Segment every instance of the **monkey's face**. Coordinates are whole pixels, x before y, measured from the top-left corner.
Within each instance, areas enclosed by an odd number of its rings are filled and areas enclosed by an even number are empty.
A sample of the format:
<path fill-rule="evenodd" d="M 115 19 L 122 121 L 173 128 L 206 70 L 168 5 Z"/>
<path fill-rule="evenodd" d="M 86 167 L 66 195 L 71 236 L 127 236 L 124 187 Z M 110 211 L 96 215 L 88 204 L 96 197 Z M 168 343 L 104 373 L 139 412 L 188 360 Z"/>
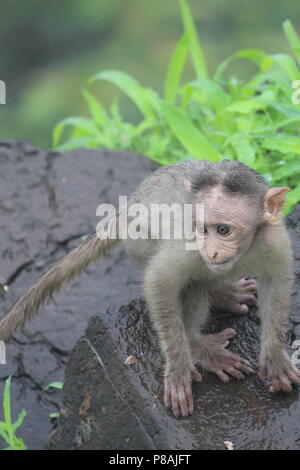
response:
<path fill-rule="evenodd" d="M 223 192 L 218 188 L 212 188 L 204 194 L 200 194 L 199 202 L 204 205 L 204 215 L 203 220 L 196 220 L 196 236 L 199 252 L 210 270 L 217 273 L 230 270 L 236 262 L 250 247 L 254 237 L 259 218 L 257 207 L 251 203 L 251 199 L 246 197 L 229 195 Z"/>

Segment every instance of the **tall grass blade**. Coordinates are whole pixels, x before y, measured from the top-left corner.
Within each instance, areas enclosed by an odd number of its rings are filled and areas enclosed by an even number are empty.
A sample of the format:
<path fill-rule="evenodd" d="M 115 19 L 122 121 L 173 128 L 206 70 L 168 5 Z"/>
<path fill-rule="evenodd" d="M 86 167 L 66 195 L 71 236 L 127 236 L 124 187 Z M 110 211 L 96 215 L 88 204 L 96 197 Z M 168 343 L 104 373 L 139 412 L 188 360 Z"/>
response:
<path fill-rule="evenodd" d="M 291 47 L 291 49 L 293 53 L 296 60 L 300 63 L 300 41 L 294 28 L 293 25 L 290 20 L 286 20 L 283 24 L 283 29 Z"/>
<path fill-rule="evenodd" d="M 208 72 L 206 63 L 199 38 L 196 29 L 191 12 L 189 8 L 186 0 L 179 0 L 181 12 L 182 19 L 184 27 L 184 30 L 188 37 L 189 44 L 189 48 L 195 70 L 197 77 L 202 78 L 208 78 Z"/>
<path fill-rule="evenodd" d="M 188 39 L 187 34 L 184 34 L 178 42 L 172 55 L 168 66 L 167 73 L 164 85 L 164 94 L 165 100 L 172 104 L 175 102 L 176 97 L 185 63 L 188 49 Z"/>
<path fill-rule="evenodd" d="M 4 420 L 6 425 L 6 429 L 9 437 L 9 442 L 13 442 L 14 438 L 14 434 L 11 419 L 10 395 L 10 393 L 11 377 L 9 376 L 5 383 L 4 388 L 3 404 Z"/>

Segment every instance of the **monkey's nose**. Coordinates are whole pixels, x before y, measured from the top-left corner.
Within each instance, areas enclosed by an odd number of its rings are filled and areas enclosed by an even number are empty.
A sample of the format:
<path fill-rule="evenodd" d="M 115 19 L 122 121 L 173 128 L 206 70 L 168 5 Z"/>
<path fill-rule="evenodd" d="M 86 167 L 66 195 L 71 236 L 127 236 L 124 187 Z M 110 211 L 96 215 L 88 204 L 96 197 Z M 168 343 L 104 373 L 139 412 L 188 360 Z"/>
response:
<path fill-rule="evenodd" d="M 215 252 L 215 251 L 211 253 L 208 253 L 208 257 L 211 262 L 214 261 L 216 261 L 218 254 L 218 252 Z"/>

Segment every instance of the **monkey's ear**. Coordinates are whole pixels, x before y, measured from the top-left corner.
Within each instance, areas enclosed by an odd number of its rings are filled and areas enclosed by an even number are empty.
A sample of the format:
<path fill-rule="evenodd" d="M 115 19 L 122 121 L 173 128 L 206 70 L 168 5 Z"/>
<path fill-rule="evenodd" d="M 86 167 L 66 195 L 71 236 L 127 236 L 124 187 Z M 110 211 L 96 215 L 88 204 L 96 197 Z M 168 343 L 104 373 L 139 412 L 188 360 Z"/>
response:
<path fill-rule="evenodd" d="M 186 178 L 184 178 L 184 187 L 186 192 L 191 192 L 191 181 Z"/>
<path fill-rule="evenodd" d="M 267 190 L 264 201 L 265 217 L 265 221 L 272 225 L 276 225 L 280 223 L 281 217 L 281 212 L 285 202 L 285 197 L 290 188 L 286 187 L 279 187 L 277 188 L 271 188 Z"/>

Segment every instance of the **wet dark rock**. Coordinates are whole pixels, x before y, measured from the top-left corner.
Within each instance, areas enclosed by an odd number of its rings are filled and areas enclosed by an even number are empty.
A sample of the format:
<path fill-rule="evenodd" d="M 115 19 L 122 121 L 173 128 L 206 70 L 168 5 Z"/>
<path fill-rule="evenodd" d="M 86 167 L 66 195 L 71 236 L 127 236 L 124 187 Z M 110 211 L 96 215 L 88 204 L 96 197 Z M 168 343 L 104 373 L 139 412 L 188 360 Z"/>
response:
<path fill-rule="evenodd" d="M 0 141 L 0 316 L 8 312 L 12 305 L 31 283 L 53 263 L 81 241 L 81 236 L 94 231 L 97 223 L 96 209 L 99 204 L 104 202 L 117 203 L 119 195 L 128 195 L 156 165 L 145 157 L 125 152 L 116 152 L 81 149 L 66 153 L 48 152 L 37 148 L 25 141 Z M 0 397 L 5 378 L 12 373 L 12 411 L 14 419 L 22 408 L 26 409 L 27 415 L 19 434 L 30 449 L 42 448 L 51 430 L 50 413 L 58 410 L 62 392 L 55 390 L 42 391 L 50 382 L 63 380 L 65 363 L 69 352 L 76 341 L 83 333 L 90 315 L 114 305 L 118 306 L 129 301 L 140 294 L 138 270 L 125 254 L 120 246 L 108 257 L 91 267 L 79 278 L 57 295 L 53 303 L 45 307 L 38 317 L 26 327 L 25 334 L 18 333 L 7 346 L 7 366 L 0 365 Z M 0 405 L 0 421 L 3 412 Z"/>
<path fill-rule="evenodd" d="M 125 444 L 127 449 L 154 449 L 168 446 L 164 430 L 160 429 L 150 413 L 149 404 L 144 402 L 135 388 L 129 381 L 124 372 L 125 367 L 116 351 L 116 347 L 109 333 L 103 325 L 99 317 L 95 316 L 91 318 L 86 334 L 77 344 L 70 355 L 66 372 L 63 405 L 61 412 L 60 424 L 53 433 L 47 447 L 51 449 L 123 449 Z"/>

